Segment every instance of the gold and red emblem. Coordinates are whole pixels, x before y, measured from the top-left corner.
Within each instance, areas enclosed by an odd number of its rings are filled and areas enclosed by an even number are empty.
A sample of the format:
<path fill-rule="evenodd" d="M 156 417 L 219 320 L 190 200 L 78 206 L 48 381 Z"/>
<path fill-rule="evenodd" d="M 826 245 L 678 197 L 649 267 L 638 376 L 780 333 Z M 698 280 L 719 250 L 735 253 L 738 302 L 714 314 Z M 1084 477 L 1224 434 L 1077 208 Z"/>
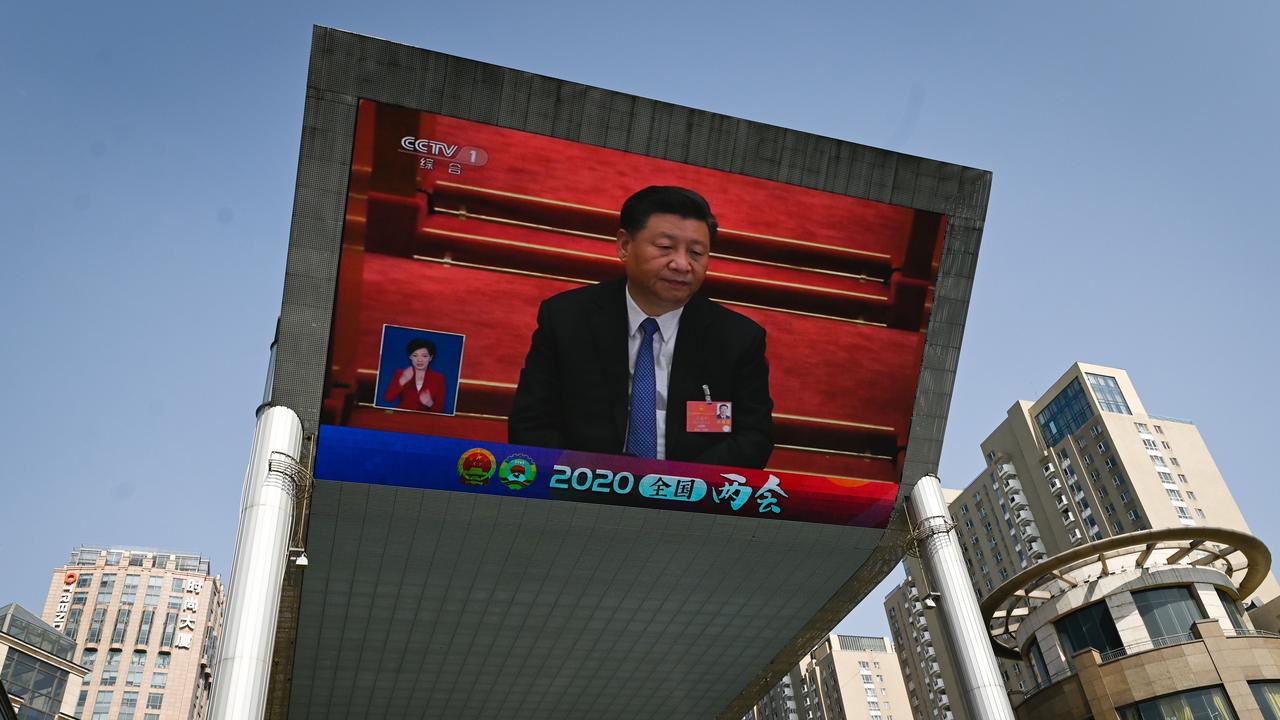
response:
<path fill-rule="evenodd" d="M 497 463 L 493 454 L 484 448 L 474 448 L 467 451 L 460 456 L 458 463 L 459 478 L 463 484 L 479 486 L 485 485 L 493 475 L 496 469 Z"/>

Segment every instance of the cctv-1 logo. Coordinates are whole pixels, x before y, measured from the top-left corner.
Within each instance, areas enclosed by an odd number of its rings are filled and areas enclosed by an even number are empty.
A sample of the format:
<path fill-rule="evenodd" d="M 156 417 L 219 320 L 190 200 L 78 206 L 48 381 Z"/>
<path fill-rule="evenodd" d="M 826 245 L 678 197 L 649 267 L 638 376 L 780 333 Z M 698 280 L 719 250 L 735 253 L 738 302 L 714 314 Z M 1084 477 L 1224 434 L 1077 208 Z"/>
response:
<path fill-rule="evenodd" d="M 707 495 L 707 483 L 700 478 L 653 474 L 644 475 L 637 481 L 634 475 L 628 471 L 615 472 L 602 468 L 574 468 L 563 465 L 554 465 L 550 483 L 550 488 L 602 494 L 627 495 L 634 491 L 642 497 L 648 498 L 689 502 L 697 502 Z"/>

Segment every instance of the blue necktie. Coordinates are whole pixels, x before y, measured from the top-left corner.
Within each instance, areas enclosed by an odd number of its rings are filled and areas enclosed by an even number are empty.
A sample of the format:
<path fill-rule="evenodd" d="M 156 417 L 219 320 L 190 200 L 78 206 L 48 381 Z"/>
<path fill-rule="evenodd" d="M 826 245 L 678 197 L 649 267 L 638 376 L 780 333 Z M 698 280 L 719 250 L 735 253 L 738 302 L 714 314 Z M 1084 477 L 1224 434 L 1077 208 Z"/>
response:
<path fill-rule="evenodd" d="M 626 453 L 639 457 L 657 458 L 656 402 L 657 398 L 653 346 L 653 337 L 659 328 L 656 320 L 650 317 L 645 319 L 640 326 L 643 334 L 635 359 L 630 402 L 630 416 L 626 447 Z"/>

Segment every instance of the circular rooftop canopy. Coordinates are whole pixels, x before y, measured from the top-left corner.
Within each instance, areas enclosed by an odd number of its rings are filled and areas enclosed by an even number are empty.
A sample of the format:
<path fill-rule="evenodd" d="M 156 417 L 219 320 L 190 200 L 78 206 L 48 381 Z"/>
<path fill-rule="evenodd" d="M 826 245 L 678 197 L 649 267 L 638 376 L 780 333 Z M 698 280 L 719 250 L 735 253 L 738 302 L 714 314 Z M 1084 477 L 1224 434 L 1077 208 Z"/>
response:
<path fill-rule="evenodd" d="M 1133 532 L 1107 538 L 1073 548 L 1032 566 L 995 589 L 981 604 L 982 614 L 990 629 L 996 655 L 1012 659 L 1020 659 L 1016 637 L 1021 622 L 1043 603 L 1071 589 L 1108 575 L 1164 566 L 1179 565 L 1214 568 L 1226 574 L 1236 586 L 1242 598 L 1252 594 L 1264 580 L 1271 565 L 1270 552 L 1262 541 L 1246 533 L 1228 529 L 1189 526 Z"/>

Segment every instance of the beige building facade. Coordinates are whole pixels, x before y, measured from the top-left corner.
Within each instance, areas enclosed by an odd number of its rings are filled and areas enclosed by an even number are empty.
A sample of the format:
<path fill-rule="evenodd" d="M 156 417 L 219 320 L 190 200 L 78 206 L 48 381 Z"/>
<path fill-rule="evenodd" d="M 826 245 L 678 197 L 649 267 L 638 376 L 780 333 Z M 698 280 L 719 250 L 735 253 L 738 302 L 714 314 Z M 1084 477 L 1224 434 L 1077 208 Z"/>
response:
<path fill-rule="evenodd" d="M 745 716 L 743 720 L 896 720 L 911 720 L 909 703 L 894 645 L 888 637 L 831 634 L 820 643 L 767 695 Z"/>
<path fill-rule="evenodd" d="M 196 555 L 143 550 L 83 547 L 74 550 L 68 563 L 53 570 L 50 591 L 42 614 L 44 621 L 76 642 L 79 654 L 76 661 L 88 671 L 74 705 L 74 715 L 87 720 L 202 720 L 207 715 L 216 645 L 223 618 L 224 598 L 221 579 L 210 574 L 208 558 Z"/>
<path fill-rule="evenodd" d="M 1250 596 L 1267 578 L 1271 555 L 1261 541 L 1245 533 L 1219 528 L 1179 527 L 1132 532 L 1084 544 L 1055 556 L 1001 585 L 983 601 L 982 609 L 1000 654 L 1020 659 L 1036 683 L 1010 696 L 1018 720 L 1235 720 L 1241 718 L 1280 720 L 1280 635 L 1254 627 L 1238 598 Z"/>
<path fill-rule="evenodd" d="M 1248 526 L 1194 423 L 1148 412 L 1125 370 L 1076 362 L 1038 400 L 1014 402 L 1001 422 L 980 445 L 984 467 L 949 503 L 975 593 L 981 601 L 1002 584 L 1032 566 L 1069 549 L 1126 533 L 1155 528 L 1220 527 L 1249 532 Z M 884 603 L 896 644 L 911 644 L 911 633 L 928 633 L 934 640 L 921 657 L 904 658 L 904 670 L 918 718 L 966 720 L 970 716 L 961 698 L 941 692 L 955 681 L 950 675 L 952 654 L 940 637 L 939 614 L 909 596 L 913 586 L 920 597 L 926 593 L 921 565 L 910 557 L 905 564 L 909 580 L 889 594 Z M 1269 573 L 1249 599 L 1253 619 L 1259 628 L 1277 629 L 1276 611 L 1280 609 L 1280 587 Z M 1037 682 L 1024 664 L 1003 659 L 1000 664 L 1008 690 L 1016 694 Z"/>

